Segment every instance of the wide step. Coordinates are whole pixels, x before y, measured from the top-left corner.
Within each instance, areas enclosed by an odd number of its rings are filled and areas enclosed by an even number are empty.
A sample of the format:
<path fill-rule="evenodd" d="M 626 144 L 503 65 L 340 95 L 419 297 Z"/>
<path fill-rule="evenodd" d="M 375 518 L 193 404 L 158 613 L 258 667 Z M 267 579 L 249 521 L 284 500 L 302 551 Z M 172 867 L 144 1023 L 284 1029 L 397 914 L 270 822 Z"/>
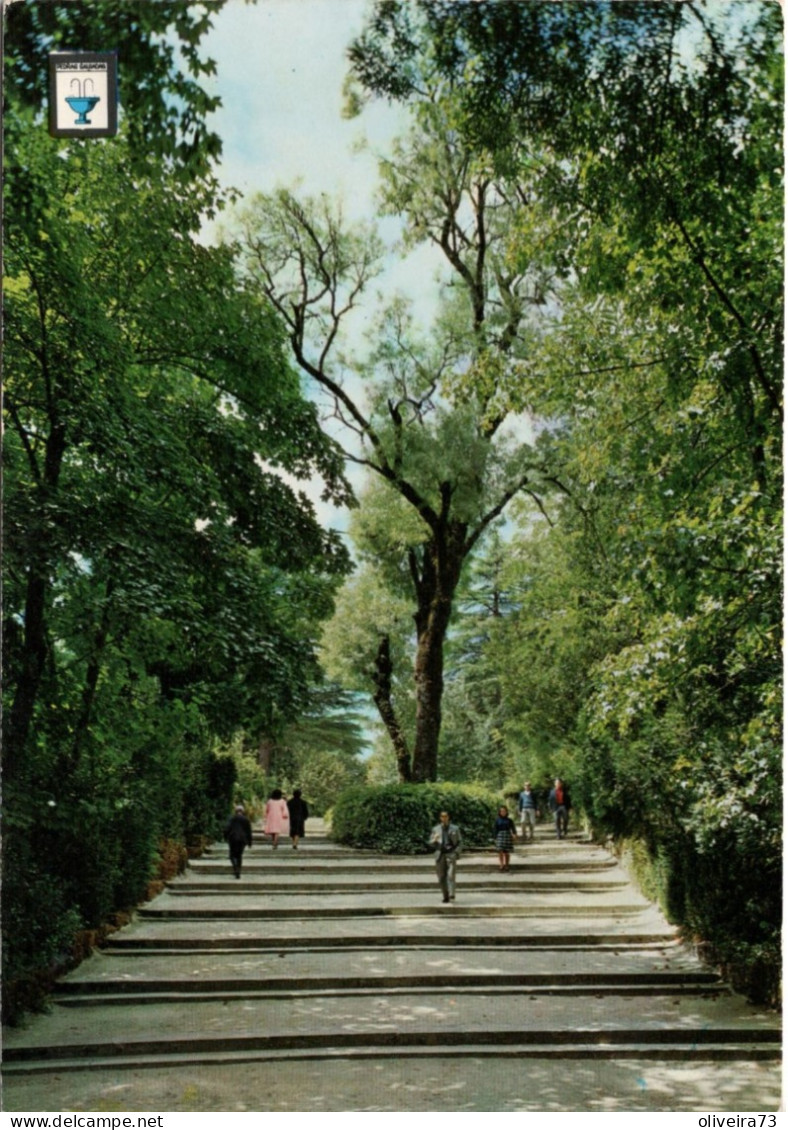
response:
<path fill-rule="evenodd" d="M 420 994 L 409 997 L 386 994 L 330 994 L 289 1000 L 286 1010 L 274 1007 L 271 1000 L 250 999 L 232 1007 L 223 1001 L 200 1003 L 199 1025 L 194 1027 L 190 1005 L 152 1004 L 124 1011 L 121 1026 L 112 1007 L 80 1009 L 55 1007 L 49 1019 L 49 1040 L 28 1039 L 23 1032 L 4 1048 L 5 1066 L 25 1061 L 53 1059 L 78 1061 L 98 1056 L 161 1056 L 228 1050 L 359 1048 L 373 1042 L 377 1047 L 452 1046 L 497 1044 L 527 1046 L 603 1045 L 613 1048 L 659 1049 L 676 1045 L 701 1047 L 708 1056 L 712 1047 L 754 1045 L 771 1054 L 779 1053 L 780 1035 L 770 1015 L 753 1010 L 742 1012 L 733 998 L 713 1000 L 667 996 L 632 1001 L 624 997 L 594 993 L 564 1001 L 530 992 L 513 991 L 505 994 Z"/>
<path fill-rule="evenodd" d="M 737 1110 L 774 1109 L 779 1101 L 781 1034 L 778 1016 L 749 1006 L 678 941 L 660 913 L 634 890 L 614 858 L 576 833 L 559 842 L 543 827 L 532 845 L 518 845 L 510 873 L 498 873 L 495 852 L 467 852 L 459 862 L 457 901 L 442 904 L 431 857 L 389 857 L 338 847 L 321 835 L 308 837 L 294 852 L 285 841 L 276 851 L 258 835 L 238 881 L 231 875 L 224 845 L 217 845 L 109 939 L 106 947 L 59 982 L 48 1014 L 4 1034 L 4 1109 L 129 1109 L 257 1109 L 265 1093 L 269 1109 L 305 1109 L 279 1087 L 281 1063 L 298 1064 L 299 1092 L 320 1110 L 526 1110 L 518 1087 L 511 1102 L 513 1070 L 538 1092 L 539 1102 L 527 1109 L 591 1109 L 600 1078 L 616 1109 L 704 1109 L 714 1096 L 736 1091 Z M 556 1079 L 569 1080 L 579 1098 L 569 1100 L 566 1082 L 556 1099 Z"/>

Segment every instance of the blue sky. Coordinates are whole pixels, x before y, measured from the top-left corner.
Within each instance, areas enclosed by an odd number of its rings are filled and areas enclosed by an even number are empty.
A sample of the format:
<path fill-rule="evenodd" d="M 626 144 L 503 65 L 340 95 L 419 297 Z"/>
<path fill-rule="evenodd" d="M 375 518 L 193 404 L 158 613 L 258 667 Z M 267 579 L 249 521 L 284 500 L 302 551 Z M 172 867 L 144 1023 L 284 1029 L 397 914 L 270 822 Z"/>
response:
<path fill-rule="evenodd" d="M 217 61 L 218 74 L 215 86 L 224 103 L 213 122 L 224 141 L 223 180 L 245 191 L 265 190 L 300 179 L 307 193 L 325 192 L 343 197 L 349 215 L 372 216 L 375 161 L 371 153 L 354 153 L 354 143 L 363 135 L 375 148 L 384 148 L 403 123 L 402 111 L 378 102 L 359 119 L 346 122 L 342 117 L 342 83 L 346 73 L 345 49 L 363 25 L 368 0 L 259 0 L 255 5 L 239 0 L 229 0 L 204 43 L 204 51 Z"/>
<path fill-rule="evenodd" d="M 304 194 L 326 193 L 342 200 L 346 217 L 371 220 L 375 215 L 376 153 L 386 152 L 392 139 L 407 127 L 405 110 L 379 101 L 369 105 L 360 117 L 350 121 L 342 118 L 342 85 L 347 73 L 346 48 L 363 27 L 370 0 L 259 0 L 253 5 L 241 0 L 228 0 L 204 42 L 203 51 L 216 61 L 218 73 L 212 88 L 221 96 L 223 105 L 211 121 L 223 140 L 221 180 L 247 193 L 298 184 Z M 431 249 L 424 249 L 402 263 L 392 258 L 387 285 L 424 298 L 441 258 Z M 381 234 L 392 243 L 397 235 L 396 224 L 388 220 Z M 368 147 L 359 152 L 359 141 Z"/>
<path fill-rule="evenodd" d="M 349 122 L 342 117 L 342 85 L 348 70 L 344 52 L 363 26 L 369 0 L 257 0 L 257 4 L 228 0 L 203 44 L 203 53 L 215 60 L 218 72 L 211 89 L 222 97 L 222 107 L 211 120 L 224 143 L 220 179 L 246 194 L 299 184 L 300 194 L 326 194 L 341 199 L 346 218 L 371 220 L 375 214 L 376 152 L 385 152 L 393 138 L 407 127 L 404 110 L 379 102 L 369 106 L 360 117 Z M 434 249 L 425 246 L 403 261 L 392 253 L 384 276 L 376 282 L 375 289 L 398 290 L 413 298 L 421 312 L 433 310 L 437 291 L 433 279 L 442 259 Z M 308 491 L 317 505 L 322 520 L 343 528 L 348 517 L 318 502 L 321 484 L 313 484 Z M 360 343 L 364 324 L 375 307 L 372 293 L 368 306 L 357 314 L 349 339 Z M 381 234 L 392 243 L 399 232 L 396 223 L 388 220 Z M 360 475 L 350 473 L 355 486 L 360 486 Z M 369 148 L 358 151 L 362 138 Z"/>

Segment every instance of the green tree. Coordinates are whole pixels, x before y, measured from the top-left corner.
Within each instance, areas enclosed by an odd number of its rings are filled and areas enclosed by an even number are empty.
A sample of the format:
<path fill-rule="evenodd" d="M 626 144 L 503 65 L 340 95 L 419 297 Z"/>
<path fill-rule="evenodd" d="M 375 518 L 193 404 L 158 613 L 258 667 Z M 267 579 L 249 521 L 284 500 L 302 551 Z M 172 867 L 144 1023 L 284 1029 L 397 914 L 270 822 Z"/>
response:
<path fill-rule="evenodd" d="M 288 794 L 299 787 L 312 815 L 319 816 L 332 807 L 338 795 L 347 788 L 364 782 L 365 772 L 362 756 L 367 749 L 369 721 L 359 709 L 358 696 L 330 682 L 322 681 L 309 687 L 307 702 L 298 717 L 280 727 L 275 740 L 266 741 L 263 752 L 265 764 L 261 765 L 259 742 L 251 735 L 239 732 L 222 753 L 231 757 L 237 771 L 237 794 L 253 813 L 261 814 L 272 789 L 278 786 Z"/>
<path fill-rule="evenodd" d="M 173 181 L 160 158 L 136 159 L 134 176 L 125 136 L 104 144 L 53 141 L 38 126 L 20 136 L 12 158 L 30 191 L 16 199 L 8 179 L 5 218 L 5 353 L 4 742 L 4 957 L 6 982 L 12 986 L 38 965 L 49 966 L 76 925 L 91 925 L 143 895 L 161 838 L 213 833 L 230 800 L 231 772 L 211 755 L 217 738 L 241 727 L 274 733 L 302 709 L 316 671 L 317 624 L 330 613 L 333 590 L 348 565 L 342 542 L 319 528 L 311 504 L 277 472 L 302 479 L 321 474 L 334 499 L 347 498 L 340 459 L 318 427 L 315 410 L 302 399 L 274 313 L 236 279 L 230 252 L 201 246 L 195 239 L 201 211 L 214 199 L 211 185 Z M 13 988 L 5 998 L 12 1012 L 17 998 Z"/>
<path fill-rule="evenodd" d="M 3 13 L 7 105 L 4 123 L 8 153 L 19 134 L 28 132 L 33 122 L 39 122 L 47 104 L 49 75 L 48 58 L 50 51 L 117 51 L 121 109 L 129 141 L 128 161 L 134 167 L 138 159 L 144 169 L 148 156 L 163 158 L 172 178 L 188 183 L 200 179 L 217 196 L 213 167 L 221 152 L 221 140 L 208 124 L 208 117 L 221 102 L 200 84 L 215 73 L 215 63 L 201 54 L 201 42 L 227 0 L 200 0 L 192 5 L 178 0 L 104 0 L 98 5 L 89 0 L 48 0 L 44 3 L 5 5 Z"/>
<path fill-rule="evenodd" d="M 371 686 L 373 700 L 394 752 L 400 776 L 407 780 L 410 774 L 410 744 L 415 714 L 412 687 L 403 674 L 412 664 L 412 609 L 407 600 L 391 591 L 371 567 L 363 566 L 343 585 L 337 596 L 333 617 L 325 624 L 321 644 L 321 662 L 328 675 L 349 690 L 369 695 Z"/>
<path fill-rule="evenodd" d="M 365 772 L 361 756 L 367 748 L 367 720 L 359 709 L 358 696 L 331 682 L 323 682 L 310 688 L 309 702 L 298 718 L 286 726 L 273 752 L 272 771 L 278 781 L 288 792 L 297 787 L 301 789 L 312 815 L 321 815 L 331 808 L 341 792 L 364 781 Z"/>
<path fill-rule="evenodd" d="M 380 4 L 350 54 L 355 74 L 368 93 L 425 102 L 425 75 L 455 90 L 456 128 L 468 146 L 521 186 L 535 183 L 540 208 L 556 218 L 547 249 L 559 270 L 569 268 L 556 307 L 531 337 L 529 351 L 495 376 L 502 405 L 533 410 L 543 419 L 542 444 L 564 500 L 549 507 L 552 529 L 526 524 L 519 567 L 529 582 L 522 604 L 496 642 L 512 725 L 540 735 L 557 756 L 569 741 L 582 799 L 598 827 L 643 837 L 670 874 L 668 902 L 680 921 L 733 951 L 739 943 L 773 946 L 778 922 L 781 696 L 781 384 L 783 340 L 781 12 L 775 4 L 460 4 L 427 0 L 419 5 Z M 531 263 L 538 246 L 530 213 L 525 209 L 513 219 L 508 261 L 514 271 Z M 735 906 L 725 892 L 747 888 L 747 898 Z M 462 379 L 471 392 L 479 376 L 469 369 Z"/>
<path fill-rule="evenodd" d="M 62 162 L 53 143 L 34 137 L 20 153 L 55 192 L 32 217 L 11 211 L 6 224 L 8 472 L 9 583 L 7 765 L 21 757 L 55 646 L 47 628 L 61 587 L 81 599 L 98 598 L 92 622 L 80 618 L 81 653 L 86 659 L 82 717 L 75 722 L 75 744 L 86 728 L 104 647 L 111 635 L 148 631 L 138 647 L 170 655 L 156 670 L 169 689 L 195 680 L 208 685 L 245 648 L 260 681 L 265 671 L 286 700 L 291 672 L 275 669 L 298 655 L 301 642 L 261 650 L 252 640 L 288 600 L 330 608 L 318 587 L 326 565 L 342 569 L 346 557 L 338 541 L 318 528 L 308 505 L 259 461 L 263 457 L 299 475 L 322 469 L 336 486 L 338 467 L 281 356 L 277 327 L 269 314 L 235 285 L 228 252 L 209 250 L 182 236 L 200 198 L 185 205 L 176 193 L 163 198 L 155 162 L 149 179 L 128 191 L 122 145 L 90 152 L 79 142 Z M 309 560 L 316 580 L 286 581 Z M 190 630 L 173 637 L 165 622 L 173 616 Z M 219 616 L 221 604 L 235 609 L 236 621 Z M 236 687 L 224 696 L 221 710 L 231 709 Z M 140 621 L 141 610 L 155 612 L 156 623 Z M 256 328 L 243 331 L 251 315 Z"/>
<path fill-rule="evenodd" d="M 495 528 L 466 571 L 458 591 L 455 614 L 446 654 L 445 724 L 441 733 L 440 767 L 442 779 L 460 782 L 478 782 L 494 789 L 500 788 L 505 777 L 504 730 L 506 713 L 499 670 L 488 661 L 492 644 L 514 607 L 513 591 L 509 586 L 506 576 L 509 552 L 505 538 Z"/>
<path fill-rule="evenodd" d="M 381 480 L 387 517 L 364 535 L 364 552 L 388 577 L 405 581 L 416 625 L 414 660 L 415 722 L 412 752 L 385 696 L 377 696 L 388 714 L 383 721 L 393 738 L 402 779 L 435 779 L 442 712 L 444 645 L 461 571 L 482 537 L 519 492 L 544 489 L 544 467 L 540 453 L 509 430 L 509 413 L 497 397 L 498 380 L 530 318 L 537 317 L 554 282 L 550 265 L 539 260 L 524 271 L 510 271 L 505 256 L 506 236 L 517 207 L 510 186 L 464 147 L 452 126 L 453 101 L 436 88 L 414 117 L 413 130 L 383 165 L 383 211 L 403 218 L 410 242 L 431 242 L 441 251 L 454 287 L 447 287 L 441 316 L 430 335 L 421 334 L 406 303 L 394 296 L 378 319 L 368 356 L 351 359 L 338 348 L 346 323 L 379 268 L 381 250 L 373 232 L 345 230 L 339 213 L 325 200 L 301 203 L 289 191 L 254 200 L 238 219 L 245 269 L 287 324 L 296 361 L 327 398 L 329 411 L 345 431 L 345 457 Z M 391 681 L 384 647 L 376 680 L 379 689 Z M 472 393 L 462 378 L 469 370 L 475 375 Z"/>

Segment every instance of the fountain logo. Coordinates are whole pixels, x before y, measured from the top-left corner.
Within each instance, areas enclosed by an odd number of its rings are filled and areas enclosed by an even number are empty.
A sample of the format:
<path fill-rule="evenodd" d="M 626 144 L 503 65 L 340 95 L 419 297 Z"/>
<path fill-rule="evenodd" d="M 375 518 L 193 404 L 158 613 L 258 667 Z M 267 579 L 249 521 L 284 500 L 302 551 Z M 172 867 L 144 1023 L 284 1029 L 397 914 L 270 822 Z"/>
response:
<path fill-rule="evenodd" d="M 114 136 L 117 132 L 117 53 L 77 52 L 54 52 L 49 55 L 50 82 L 49 131 L 53 137 L 101 137 Z"/>

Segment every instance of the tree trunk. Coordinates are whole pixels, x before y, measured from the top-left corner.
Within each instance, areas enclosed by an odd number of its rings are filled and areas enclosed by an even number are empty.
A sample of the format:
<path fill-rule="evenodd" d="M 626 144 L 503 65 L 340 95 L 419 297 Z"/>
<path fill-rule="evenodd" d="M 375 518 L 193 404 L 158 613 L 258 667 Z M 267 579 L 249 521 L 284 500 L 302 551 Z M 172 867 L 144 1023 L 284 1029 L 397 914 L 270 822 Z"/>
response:
<path fill-rule="evenodd" d="M 9 715 L 3 751 L 3 761 L 5 776 L 10 777 L 22 761 L 34 714 L 37 699 L 46 663 L 47 652 L 45 615 L 47 592 L 50 587 L 48 577 L 40 575 L 34 563 L 31 563 L 27 587 L 22 655 L 19 676 Z"/>
<path fill-rule="evenodd" d="M 71 765 L 75 767 L 79 761 L 82 744 L 90 729 L 94 704 L 102 669 L 102 659 L 109 637 L 110 615 L 110 603 L 114 587 L 112 578 L 107 583 L 100 623 L 94 637 L 91 655 L 87 666 L 80 713 L 75 726 L 71 757 Z"/>
<path fill-rule="evenodd" d="M 257 758 L 259 766 L 267 777 L 270 772 L 272 757 L 275 746 L 275 742 L 271 738 L 265 737 L 259 741 L 257 753 Z"/>
<path fill-rule="evenodd" d="M 3 764 L 5 772 L 9 778 L 22 762 L 47 661 L 47 615 L 51 589 L 51 534 L 43 519 L 47 503 L 55 497 L 66 446 L 66 433 L 63 425 L 54 423 L 47 439 L 42 484 L 35 523 L 31 523 L 29 562 L 24 617 L 24 630 L 19 677 L 11 705 L 3 747 Z"/>
<path fill-rule="evenodd" d="M 413 761 L 413 779 L 417 781 L 434 781 L 437 777 L 437 755 L 442 716 L 441 704 L 443 689 L 443 639 L 445 634 L 434 628 L 419 638 L 414 673 L 416 688 L 416 730 Z"/>
<path fill-rule="evenodd" d="M 407 743 L 396 715 L 391 698 L 391 685 L 392 665 L 390 655 L 390 641 L 388 635 L 383 635 L 381 639 L 376 657 L 373 678 L 375 685 L 374 701 L 394 747 L 400 781 L 405 782 L 412 780 L 410 755 L 407 747 Z"/>
<path fill-rule="evenodd" d="M 417 648 L 414 670 L 416 693 L 416 728 L 411 778 L 415 781 L 433 781 L 437 779 L 438 748 L 442 717 L 443 671 L 443 649 L 452 609 L 453 600 L 464 560 L 465 525 L 459 525 L 437 537 L 426 546 L 418 592 L 419 604 L 416 616 Z"/>

